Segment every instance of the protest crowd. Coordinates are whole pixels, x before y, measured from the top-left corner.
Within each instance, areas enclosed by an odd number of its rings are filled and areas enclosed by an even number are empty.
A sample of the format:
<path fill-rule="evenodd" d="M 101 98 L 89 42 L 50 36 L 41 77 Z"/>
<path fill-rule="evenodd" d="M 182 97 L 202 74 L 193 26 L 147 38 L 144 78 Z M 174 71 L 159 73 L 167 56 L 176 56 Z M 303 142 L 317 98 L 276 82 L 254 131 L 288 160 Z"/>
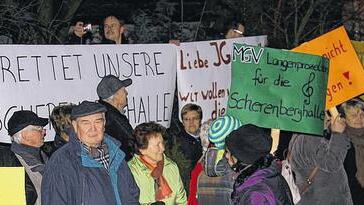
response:
<path fill-rule="evenodd" d="M 165 117 L 165 113 L 155 117 L 132 121 L 129 117 L 132 113 L 130 96 L 137 94 L 131 89 L 140 79 L 110 73 L 100 77 L 98 82 L 83 87 L 98 96 L 94 98 L 77 99 L 62 99 L 67 103 L 56 105 L 47 117 L 33 110 L 21 109 L 12 113 L 5 124 L 7 135 L 0 137 L 10 139 L 11 144 L 0 143 L 0 167 L 24 167 L 24 190 L 26 205 L 130 205 L 134 204 L 199 205 L 244 204 L 261 205 L 320 204 L 356 205 L 364 203 L 364 76 L 358 77 L 361 85 L 357 92 L 329 106 L 326 95 L 332 61 L 320 56 L 309 57 L 318 61 L 307 60 L 295 52 L 283 51 L 292 53 L 294 65 L 290 65 L 289 61 L 274 63 L 274 59 L 279 59 L 273 50 L 264 49 L 264 45 L 253 47 L 240 44 L 232 44 L 230 56 L 220 54 L 217 63 L 208 62 L 198 55 L 197 60 L 186 60 L 192 52 L 180 50 L 182 64 L 177 64 L 179 71 L 205 69 L 225 63 L 230 69 L 226 75 L 232 78 L 227 90 L 217 90 L 217 96 L 227 101 L 214 101 L 213 112 L 207 112 L 208 108 L 197 100 L 197 94 L 192 91 L 181 101 L 181 90 L 184 85 L 178 85 L 172 98 L 168 127 L 157 120 Z M 273 82 L 275 86 L 295 89 L 295 82 L 301 86 L 291 93 L 302 93 L 302 107 L 289 100 L 282 100 L 276 92 L 276 105 L 269 101 L 264 90 L 256 97 L 260 91 L 251 89 L 264 89 L 270 78 L 264 78 L 264 67 L 253 70 L 247 79 L 252 80 L 252 84 L 244 84 L 246 79 L 233 77 L 246 75 L 233 70 L 244 64 L 257 64 L 264 60 L 271 61 L 267 65 L 280 67 L 276 72 L 307 72 L 308 79 L 285 81 L 281 75 Z M 103 21 L 103 37 L 101 42 L 106 48 L 127 46 L 128 42 L 124 34 L 126 29 L 123 20 L 116 16 L 106 16 Z M 84 19 L 75 19 L 66 46 L 76 46 L 97 49 Z M 155 69 L 151 69 L 153 60 L 141 52 L 145 62 L 145 81 L 141 88 L 146 92 L 154 92 L 151 85 L 145 84 L 150 75 L 164 75 L 158 67 L 158 53 L 154 53 Z M 222 40 L 244 39 L 244 22 L 235 21 L 227 26 Z M 139 104 L 132 98 L 134 113 L 138 106 L 143 114 L 151 112 L 156 108 L 146 108 L 144 99 L 152 100 L 150 96 L 142 97 Z M 183 48 L 183 43 L 171 38 L 170 47 L 175 49 Z M 267 113 L 272 114 L 275 120 L 267 124 Z M 323 69 L 308 69 L 303 65 L 315 65 Z M 65 88 L 68 93 L 81 94 L 75 89 Z M 222 84 L 210 82 L 215 90 Z M 49 126 L 54 132 L 54 136 L 48 136 Z M 247 95 L 237 88 L 245 87 Z M 282 118 L 287 118 L 288 126 L 284 125 Z M 279 129 L 278 136 L 274 135 L 273 129 Z M 108 58 L 102 55 L 104 66 Z M 351 78 L 350 86 L 357 83 Z M 196 79 L 205 77 L 194 74 Z M 45 136 L 52 140 L 45 143 Z M 312 82 L 319 84 L 313 89 Z M 348 48 L 341 46 L 341 52 Z M 340 91 L 338 87 L 330 90 Z M 159 59 L 161 63 L 168 59 Z M 188 82 L 186 87 L 193 87 Z M 180 76 L 177 72 L 177 82 Z"/>

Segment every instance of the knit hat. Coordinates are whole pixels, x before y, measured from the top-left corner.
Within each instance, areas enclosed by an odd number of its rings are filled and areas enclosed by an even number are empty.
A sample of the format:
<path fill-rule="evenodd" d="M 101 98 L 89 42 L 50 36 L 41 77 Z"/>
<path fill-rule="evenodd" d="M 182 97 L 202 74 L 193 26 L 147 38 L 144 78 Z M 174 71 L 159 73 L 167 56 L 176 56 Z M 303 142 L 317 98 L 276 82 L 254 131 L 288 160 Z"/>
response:
<path fill-rule="evenodd" d="M 270 135 L 262 128 L 258 127 L 254 125 L 249 124 L 242 126 L 238 129 L 231 132 L 225 141 L 227 149 L 230 151 L 231 155 L 235 156 L 238 160 L 244 163 L 249 164 L 253 164 L 257 160 L 262 157 L 266 155 L 270 152 L 272 145 L 272 139 Z"/>
<path fill-rule="evenodd" d="M 228 134 L 234 130 L 235 130 L 241 126 L 242 124 L 240 120 L 236 118 L 231 116 L 225 115 L 225 116 L 217 118 L 211 125 L 209 129 L 209 140 L 219 149 L 224 149 L 225 145 L 225 139 Z"/>
<path fill-rule="evenodd" d="M 102 99 L 106 99 L 115 94 L 120 88 L 125 87 L 126 87 L 132 84 L 132 79 L 129 79 L 121 80 L 115 76 L 113 75 L 108 75 L 104 77 L 103 78 L 99 83 L 97 87 L 97 93 L 101 100 Z"/>

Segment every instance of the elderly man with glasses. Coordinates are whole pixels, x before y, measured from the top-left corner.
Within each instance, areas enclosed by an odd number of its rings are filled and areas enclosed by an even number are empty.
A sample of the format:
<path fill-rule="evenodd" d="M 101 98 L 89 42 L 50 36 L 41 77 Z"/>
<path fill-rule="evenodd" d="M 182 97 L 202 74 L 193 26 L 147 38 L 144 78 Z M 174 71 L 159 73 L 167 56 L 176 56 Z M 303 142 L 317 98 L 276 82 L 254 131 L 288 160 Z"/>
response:
<path fill-rule="evenodd" d="M 94 102 L 84 101 L 79 105 L 75 106 L 72 110 L 71 114 L 71 118 L 74 131 L 70 130 L 69 142 L 54 153 L 46 167 L 42 187 L 42 205 L 69 205 L 73 204 L 102 205 L 129 205 L 138 204 L 139 196 L 139 189 L 136 184 L 128 166 L 125 160 L 125 153 L 119 149 L 119 142 L 105 133 L 105 114 L 106 110 L 105 106 Z"/>
<path fill-rule="evenodd" d="M 32 111 L 23 110 L 15 112 L 8 121 L 8 133 L 12 141 L 10 151 L 6 152 L 3 149 L 0 154 L 4 162 L 9 163 L 1 165 L 4 166 L 15 167 L 20 166 L 24 167 L 26 174 L 25 179 L 26 205 L 41 205 L 41 182 L 45 163 L 48 159 L 45 153 L 40 150 L 40 147 L 44 144 L 45 131 L 43 127 L 48 124 L 48 119 L 39 117 Z"/>
<path fill-rule="evenodd" d="M 103 22 L 104 30 L 104 36 L 105 38 L 103 43 L 112 44 L 126 44 L 127 42 L 127 40 L 124 34 L 125 30 L 124 21 L 115 16 L 111 15 L 105 18 Z"/>

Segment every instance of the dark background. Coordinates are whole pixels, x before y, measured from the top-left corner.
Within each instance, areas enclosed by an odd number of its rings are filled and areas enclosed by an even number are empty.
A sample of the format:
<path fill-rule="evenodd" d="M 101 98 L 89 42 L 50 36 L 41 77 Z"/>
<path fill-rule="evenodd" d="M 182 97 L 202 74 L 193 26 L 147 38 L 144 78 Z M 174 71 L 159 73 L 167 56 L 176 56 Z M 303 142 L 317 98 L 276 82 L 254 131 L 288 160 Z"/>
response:
<path fill-rule="evenodd" d="M 102 23 L 104 17 L 111 14 L 118 16 L 125 20 L 133 43 L 157 43 L 166 42 L 170 39 L 178 39 L 182 41 L 188 41 L 207 40 L 220 38 L 226 30 L 226 26 L 234 20 L 245 22 L 246 35 L 268 35 L 269 47 L 290 49 L 304 42 L 312 39 L 339 26 L 344 25 L 352 39 L 363 40 L 364 36 L 364 1 L 360 0 L 257 0 L 251 1 L 243 0 L 135 0 L 13 0 L 2 0 L 0 4 L 0 43 L 35 44 L 63 44 L 67 39 L 69 30 L 72 20 L 76 17 L 82 17 L 96 26 Z M 102 31 L 101 26 L 97 32 Z"/>

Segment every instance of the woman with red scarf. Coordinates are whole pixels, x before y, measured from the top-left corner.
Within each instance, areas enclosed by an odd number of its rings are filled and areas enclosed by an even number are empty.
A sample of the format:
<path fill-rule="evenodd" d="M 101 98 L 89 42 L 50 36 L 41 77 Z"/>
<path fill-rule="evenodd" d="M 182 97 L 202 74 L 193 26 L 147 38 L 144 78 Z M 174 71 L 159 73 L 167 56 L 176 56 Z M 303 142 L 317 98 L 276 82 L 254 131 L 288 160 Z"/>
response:
<path fill-rule="evenodd" d="M 140 190 L 140 195 L 139 202 L 142 204 L 151 204 L 160 202 L 160 204 L 173 205 L 182 205 L 187 204 L 187 199 L 185 190 L 183 186 L 177 165 L 170 159 L 164 155 L 164 142 L 163 138 L 165 135 L 165 128 L 162 126 L 154 122 L 149 122 L 147 123 L 143 123 L 137 126 L 134 131 L 135 143 L 135 149 L 136 153 L 128 164 L 136 182 Z"/>

